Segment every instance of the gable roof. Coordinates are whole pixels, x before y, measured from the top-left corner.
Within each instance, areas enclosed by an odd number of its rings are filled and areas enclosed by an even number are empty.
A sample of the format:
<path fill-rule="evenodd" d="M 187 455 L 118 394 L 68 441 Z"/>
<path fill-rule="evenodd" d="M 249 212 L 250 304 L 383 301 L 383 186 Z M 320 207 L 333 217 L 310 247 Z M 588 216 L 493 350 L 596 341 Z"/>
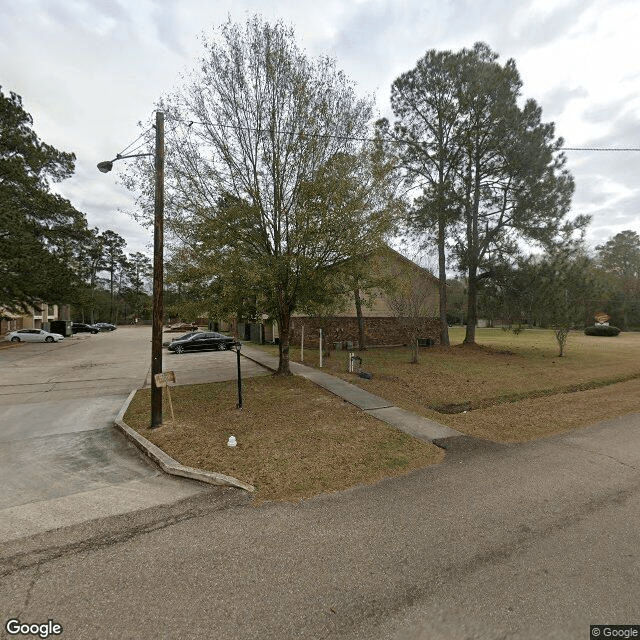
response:
<path fill-rule="evenodd" d="M 394 257 L 400 260 L 404 264 L 418 270 L 428 277 L 434 281 L 432 282 L 438 283 L 439 279 L 429 270 L 425 268 L 420 265 L 397 251 L 387 244 L 386 243 L 382 249 L 383 251 L 387 251 Z"/>

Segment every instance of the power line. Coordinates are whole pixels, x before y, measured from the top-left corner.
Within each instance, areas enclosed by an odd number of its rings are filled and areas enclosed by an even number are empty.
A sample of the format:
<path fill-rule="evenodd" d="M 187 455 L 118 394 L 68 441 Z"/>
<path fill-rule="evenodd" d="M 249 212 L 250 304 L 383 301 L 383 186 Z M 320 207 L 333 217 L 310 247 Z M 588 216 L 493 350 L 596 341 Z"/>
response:
<path fill-rule="evenodd" d="M 277 130 L 272 133 L 284 135 L 313 138 L 332 138 L 344 140 L 349 140 L 367 142 L 375 142 L 375 138 L 360 137 L 345 135 L 330 134 L 310 133 L 302 131 L 297 132 L 284 130 Z M 215 124 L 219 127 L 243 131 L 247 131 L 255 133 L 271 133 L 271 130 L 228 124 Z M 169 117 L 173 120 L 186 124 L 189 129 L 193 124 L 197 125 L 208 126 L 208 123 L 196 121 L 187 121 L 172 117 Z"/>
<path fill-rule="evenodd" d="M 640 148 L 636 148 L 630 147 L 626 148 L 598 147 L 584 147 L 580 148 L 576 147 L 562 147 L 561 150 L 566 151 L 603 151 L 626 152 L 636 152 L 640 151 Z"/>
<path fill-rule="evenodd" d="M 133 142 L 130 144 L 122 151 L 116 155 L 121 156 L 125 154 L 134 154 L 148 144 L 149 140 L 144 140 L 138 145 L 134 148 L 131 148 L 136 142 L 154 128 L 154 126 L 151 126 L 144 132 Z M 170 133 L 179 127 L 177 123 L 173 128 L 169 129 L 166 133 Z"/>
<path fill-rule="evenodd" d="M 375 138 L 330 134 L 309 133 L 301 131 L 297 133 L 285 130 L 281 130 L 274 133 L 304 137 L 327 138 L 332 138 L 365 142 L 374 142 L 379 140 Z M 640 151 L 640 147 L 627 147 L 623 148 L 605 147 L 561 147 L 559 151 L 599 151 L 630 152 L 636 152 Z M 229 124 L 218 124 L 215 126 L 236 130 L 249 131 L 255 133 L 270 133 L 270 130 L 249 127 Z M 172 120 L 186 124 L 188 128 L 194 125 L 208 126 L 206 122 L 180 120 L 179 118 L 171 117 Z M 412 141 L 396 139 L 393 142 L 419 143 L 419 141 Z"/>
<path fill-rule="evenodd" d="M 143 132 L 132 142 L 128 145 L 118 154 L 116 155 L 123 155 L 129 150 L 144 136 L 150 131 L 153 129 L 153 125 Z M 138 148 L 140 148 L 141 144 Z"/>

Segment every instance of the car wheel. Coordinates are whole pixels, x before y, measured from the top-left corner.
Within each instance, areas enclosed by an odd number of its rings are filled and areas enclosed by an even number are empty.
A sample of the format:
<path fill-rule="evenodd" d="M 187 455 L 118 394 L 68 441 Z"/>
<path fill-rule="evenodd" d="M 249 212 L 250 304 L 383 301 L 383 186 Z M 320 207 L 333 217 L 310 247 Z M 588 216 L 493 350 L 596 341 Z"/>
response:
<path fill-rule="evenodd" d="M 20 338 L 16 336 L 15 336 L 11 338 L 11 342 L 20 342 Z"/>
<path fill-rule="evenodd" d="M 54 342 L 54 338 L 50 336 L 48 336 L 45 338 L 45 342 L 50 343 Z"/>
<path fill-rule="evenodd" d="M 220 351 L 224 351 L 226 348 L 225 344 L 223 342 L 219 342 L 217 346 L 217 349 Z"/>
<path fill-rule="evenodd" d="M 90 332 L 93 334 L 97 334 L 99 332 L 97 330 L 95 331 Z"/>
<path fill-rule="evenodd" d="M 181 354 L 184 352 L 184 348 L 181 346 L 177 346 L 174 350 L 176 354 Z"/>

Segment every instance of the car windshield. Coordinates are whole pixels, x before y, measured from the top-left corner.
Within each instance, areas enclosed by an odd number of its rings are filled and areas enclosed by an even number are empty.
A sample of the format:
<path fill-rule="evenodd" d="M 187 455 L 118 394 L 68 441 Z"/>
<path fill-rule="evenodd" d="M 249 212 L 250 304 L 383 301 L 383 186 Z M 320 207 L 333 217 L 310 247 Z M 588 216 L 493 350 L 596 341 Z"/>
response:
<path fill-rule="evenodd" d="M 199 332 L 192 332 L 188 333 L 183 335 L 183 336 L 176 338 L 176 340 L 185 340 L 192 339 L 194 336 L 199 335 Z"/>

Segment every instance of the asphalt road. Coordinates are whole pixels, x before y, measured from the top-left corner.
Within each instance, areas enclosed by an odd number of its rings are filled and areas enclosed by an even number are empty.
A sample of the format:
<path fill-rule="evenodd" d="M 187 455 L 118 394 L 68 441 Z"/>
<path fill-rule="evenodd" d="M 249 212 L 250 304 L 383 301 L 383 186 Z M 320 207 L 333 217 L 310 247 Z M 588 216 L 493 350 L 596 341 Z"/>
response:
<path fill-rule="evenodd" d="M 267 504 L 255 509 L 241 493 L 232 489 L 196 495 L 174 504 L 92 522 L 1 545 L 0 615 L 28 622 L 55 621 L 63 626 L 63 638 L 302 639 L 336 638 L 354 640 L 587 639 L 590 624 L 640 624 L 640 413 L 563 435 L 522 445 L 461 448 L 448 454 L 445 462 L 404 476 L 294 504 Z"/>
<path fill-rule="evenodd" d="M 93 518 L 121 513 L 181 499 L 208 489 L 199 483 L 165 476 L 113 427 L 113 421 L 131 390 L 149 385 L 151 332 L 149 327 L 122 327 L 114 332 L 75 335 L 59 343 L 24 344 L 0 350 L 0 541 L 80 522 Z M 233 378 L 237 375 L 235 353 L 202 352 L 176 356 L 165 351 L 163 368 L 176 370 L 177 382 L 185 384 Z M 243 375 L 259 375 L 267 372 L 253 363 L 243 363 Z"/>
<path fill-rule="evenodd" d="M 164 477 L 110 427 L 111 420 L 130 388 L 141 386 L 148 376 L 149 346 L 144 328 L 129 328 L 54 345 L 27 345 L 0 351 L 0 495 L 5 506 L 0 508 L 0 624 L 14 617 L 26 623 L 58 623 L 64 638 L 288 639 L 409 640 L 589 638 L 589 624 L 640 624 L 640 413 L 566 434 L 523 445 L 501 446 L 461 440 L 442 463 L 404 476 L 294 504 L 267 504 L 255 509 L 244 492 Z M 234 353 L 167 357 L 164 368 L 176 370 L 179 382 L 232 375 Z"/>

